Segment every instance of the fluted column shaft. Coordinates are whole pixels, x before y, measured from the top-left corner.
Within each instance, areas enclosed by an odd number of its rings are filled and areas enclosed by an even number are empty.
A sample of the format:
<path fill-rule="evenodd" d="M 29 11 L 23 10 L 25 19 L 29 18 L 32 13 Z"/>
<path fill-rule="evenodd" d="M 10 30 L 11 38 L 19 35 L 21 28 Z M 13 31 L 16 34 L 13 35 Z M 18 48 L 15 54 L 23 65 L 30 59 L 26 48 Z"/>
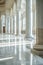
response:
<path fill-rule="evenodd" d="M 26 39 L 30 40 L 33 39 L 32 36 L 32 0 L 26 0 Z"/>

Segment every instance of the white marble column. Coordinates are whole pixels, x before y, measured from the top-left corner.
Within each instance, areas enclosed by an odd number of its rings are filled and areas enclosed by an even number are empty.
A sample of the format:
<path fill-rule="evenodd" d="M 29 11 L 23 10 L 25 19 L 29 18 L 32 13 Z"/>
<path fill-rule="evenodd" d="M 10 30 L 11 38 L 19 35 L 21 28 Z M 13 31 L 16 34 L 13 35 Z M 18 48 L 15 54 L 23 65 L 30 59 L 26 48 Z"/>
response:
<path fill-rule="evenodd" d="M 13 9 L 11 9 L 10 20 L 10 29 L 11 27 L 10 32 L 13 33 Z"/>
<path fill-rule="evenodd" d="M 20 35 L 21 35 L 21 33 L 22 27 L 21 29 L 22 25 L 21 21 L 22 23 L 21 18 L 21 11 L 18 10 L 17 13 L 17 34 Z"/>
<path fill-rule="evenodd" d="M 32 28 L 32 32 L 35 37 L 36 33 L 36 0 L 32 0 L 32 9 L 33 21 Z"/>
<path fill-rule="evenodd" d="M 15 16 L 14 14 L 15 24 L 15 30 L 14 28 L 15 32 L 15 35 L 17 35 L 17 3 L 15 1 L 14 5 L 14 9 L 15 13 L 14 11 Z"/>
<path fill-rule="evenodd" d="M 6 13 L 6 34 L 7 32 L 7 11 Z"/>
<path fill-rule="evenodd" d="M 17 16 L 16 14 L 17 20 L 16 21 L 17 31 L 17 35 L 19 35 L 19 10 L 17 10 Z"/>
<path fill-rule="evenodd" d="M 21 18 L 21 11 L 19 11 L 19 34 L 21 37 L 21 33 L 22 27 L 21 29 L 22 25 L 21 21 L 22 23 Z"/>
<path fill-rule="evenodd" d="M 17 13 L 16 17 L 17 15 L 17 34 L 20 35 L 21 35 L 21 19 L 20 21 L 21 17 L 21 11 L 20 13 L 21 3 L 20 5 L 21 1 L 22 0 L 18 0 L 17 2 L 17 6 L 16 10 L 18 11 L 16 11 Z"/>
<path fill-rule="evenodd" d="M 9 14 L 9 34 L 10 32 L 10 12 Z"/>
<path fill-rule="evenodd" d="M 16 12 L 16 20 L 17 18 L 16 22 L 17 30 L 17 35 L 21 34 L 19 32 L 20 28 L 19 30 L 20 27 L 20 23 L 21 25 L 20 20 L 20 14 L 19 16 L 20 12 L 19 9 L 20 11 L 18 4 L 20 3 L 17 3 Z"/>
<path fill-rule="evenodd" d="M 7 11 L 6 13 L 6 34 L 7 32 Z"/>
<path fill-rule="evenodd" d="M 26 39 L 31 40 L 33 39 L 32 34 L 32 0 L 26 0 Z"/>
<path fill-rule="evenodd" d="M 10 33 L 10 15 L 9 11 L 6 11 L 6 33 Z"/>
<path fill-rule="evenodd" d="M 2 25 L 1 20 L 1 14 L 0 17 L 0 33 L 3 31 L 1 30 L 2 28 L 1 29 Z"/>
<path fill-rule="evenodd" d="M 15 19 L 13 14 L 13 35 L 15 32 Z"/>
<path fill-rule="evenodd" d="M 10 26 L 11 30 L 10 28 L 11 35 L 13 32 L 13 17 L 11 16 Z"/>

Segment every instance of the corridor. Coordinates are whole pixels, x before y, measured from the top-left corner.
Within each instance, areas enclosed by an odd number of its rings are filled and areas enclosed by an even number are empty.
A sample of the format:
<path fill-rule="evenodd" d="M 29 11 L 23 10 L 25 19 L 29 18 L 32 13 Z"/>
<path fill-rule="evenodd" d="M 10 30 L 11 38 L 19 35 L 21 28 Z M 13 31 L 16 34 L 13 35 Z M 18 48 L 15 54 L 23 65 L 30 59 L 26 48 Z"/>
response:
<path fill-rule="evenodd" d="M 43 65 L 43 0 L 0 0 L 0 65 Z"/>

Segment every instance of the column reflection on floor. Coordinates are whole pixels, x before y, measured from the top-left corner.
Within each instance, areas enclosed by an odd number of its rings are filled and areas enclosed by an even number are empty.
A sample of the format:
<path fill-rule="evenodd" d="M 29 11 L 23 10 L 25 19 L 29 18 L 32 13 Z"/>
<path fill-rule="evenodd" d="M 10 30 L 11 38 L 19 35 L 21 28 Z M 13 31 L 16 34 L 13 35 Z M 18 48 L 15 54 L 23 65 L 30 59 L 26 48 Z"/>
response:
<path fill-rule="evenodd" d="M 1 62 L 0 60 L 0 65 L 13 65 L 11 64 L 16 65 L 36 65 L 37 64 L 38 65 L 38 63 L 43 65 L 42 61 L 43 61 L 43 59 L 42 59 L 39 57 L 34 55 L 34 57 L 32 53 L 31 55 L 31 50 L 32 44 L 31 46 L 32 42 L 31 41 L 31 45 L 29 41 L 28 42 L 23 39 L 25 38 L 21 37 L 18 37 L 20 36 L 16 37 L 14 35 L 12 36 L 9 35 L 9 43 L 8 44 L 10 45 L 5 46 L 1 47 L 3 46 L 0 46 L 0 56 Z M 13 37 L 14 37 L 15 41 L 13 41 L 11 42 L 10 38 Z M 3 44 L 6 45 L 6 43 Z M 29 46 L 28 48 L 26 47 Z M 4 39 L 4 36 L 3 37 Z M 8 38 L 7 37 L 7 39 L 8 39 Z M 12 40 L 13 40 L 13 39 L 12 38 Z M 5 61 L 5 59 L 6 59 L 6 60 Z M 3 60 L 3 61 L 2 62 L 2 60 Z"/>
<path fill-rule="evenodd" d="M 16 40 L 16 36 L 15 38 L 15 54 L 17 54 L 17 46 L 16 43 L 17 45 Z"/>
<path fill-rule="evenodd" d="M 20 36 L 19 43 L 19 60 L 21 60 L 21 38 Z"/>

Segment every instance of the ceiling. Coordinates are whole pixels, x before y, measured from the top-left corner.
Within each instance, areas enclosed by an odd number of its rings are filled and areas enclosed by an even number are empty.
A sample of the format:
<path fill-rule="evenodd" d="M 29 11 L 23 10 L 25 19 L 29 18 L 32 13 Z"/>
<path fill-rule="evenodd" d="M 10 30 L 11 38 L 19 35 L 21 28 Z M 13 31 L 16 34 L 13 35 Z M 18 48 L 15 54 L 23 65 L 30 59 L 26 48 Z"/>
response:
<path fill-rule="evenodd" d="M 14 0 L 0 0 L 0 12 L 3 13 L 7 10 L 10 10 L 14 3 Z"/>
<path fill-rule="evenodd" d="M 5 4 L 5 0 L 0 0 L 0 6 L 4 5 Z"/>

